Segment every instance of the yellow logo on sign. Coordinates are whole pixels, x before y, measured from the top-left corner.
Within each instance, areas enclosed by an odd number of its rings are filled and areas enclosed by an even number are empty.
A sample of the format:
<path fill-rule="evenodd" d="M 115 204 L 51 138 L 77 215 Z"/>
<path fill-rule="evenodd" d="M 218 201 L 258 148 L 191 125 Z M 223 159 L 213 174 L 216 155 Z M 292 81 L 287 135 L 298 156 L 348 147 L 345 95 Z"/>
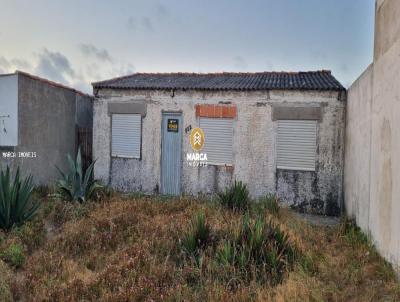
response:
<path fill-rule="evenodd" d="M 203 148 L 205 140 L 205 138 L 203 130 L 200 128 L 193 128 L 190 135 L 190 143 L 192 147 L 193 150 L 197 152 L 201 150 Z"/>

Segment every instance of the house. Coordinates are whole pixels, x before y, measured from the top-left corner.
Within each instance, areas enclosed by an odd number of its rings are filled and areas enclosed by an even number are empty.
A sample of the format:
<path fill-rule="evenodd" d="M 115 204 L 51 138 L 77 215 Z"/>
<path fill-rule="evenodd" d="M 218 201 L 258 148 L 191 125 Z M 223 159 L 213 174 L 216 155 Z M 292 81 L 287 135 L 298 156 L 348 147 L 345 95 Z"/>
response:
<path fill-rule="evenodd" d="M 305 211 L 338 216 L 342 207 L 342 194 L 346 91 L 329 71 L 305 72 L 213 73 L 206 74 L 184 73 L 139 73 L 92 84 L 95 97 L 94 104 L 93 153 L 96 160 L 95 177 L 119 190 L 178 195 L 183 194 L 195 195 L 216 193 L 231 185 L 235 179 L 246 183 L 252 197 L 258 197 L 268 193 L 277 193 L 279 197 L 290 205 Z"/>
<path fill-rule="evenodd" d="M 67 169 L 66 154 L 75 154 L 78 142 L 78 134 L 88 132 L 91 136 L 92 120 L 92 97 L 76 90 L 24 72 L 17 71 L 11 74 L 0 74 L 0 168 L 4 169 L 8 164 L 14 172 L 19 165 L 24 175 L 32 174 L 35 185 L 52 185 L 59 176 L 56 166 L 62 169 Z"/>
<path fill-rule="evenodd" d="M 400 185 L 400 130 L 400 17 L 400 1 L 396 0 L 376 0 L 374 52 L 373 62 L 351 86 L 348 91 L 345 162 L 345 201 L 346 211 L 349 216 L 354 218 L 362 230 L 370 236 L 379 251 L 394 267 L 400 275 Z"/>

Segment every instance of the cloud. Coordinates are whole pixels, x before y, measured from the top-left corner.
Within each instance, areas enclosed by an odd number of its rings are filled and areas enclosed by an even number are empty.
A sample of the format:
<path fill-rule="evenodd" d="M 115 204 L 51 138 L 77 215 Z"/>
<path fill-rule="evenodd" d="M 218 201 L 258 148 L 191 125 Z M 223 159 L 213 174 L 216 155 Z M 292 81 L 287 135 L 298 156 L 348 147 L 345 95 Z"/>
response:
<path fill-rule="evenodd" d="M 10 60 L 12 66 L 19 70 L 30 70 L 32 68 L 32 64 L 27 61 L 23 59 L 18 58 L 14 58 Z"/>
<path fill-rule="evenodd" d="M 138 31 L 136 30 L 141 30 L 141 29 L 149 32 L 154 30 L 154 27 L 152 19 L 149 17 L 145 16 L 138 19 L 138 18 L 132 16 L 128 18 L 128 28 L 131 30 Z"/>
<path fill-rule="evenodd" d="M 2 73 L 6 72 L 6 70 L 9 70 L 11 66 L 10 62 L 5 58 L 2 55 L 0 58 L 0 67 L 2 71 Z"/>
<path fill-rule="evenodd" d="M 154 27 L 153 26 L 152 20 L 148 17 L 142 17 L 142 23 L 143 27 L 149 31 L 153 31 Z"/>
<path fill-rule="evenodd" d="M 82 64 L 75 68 L 68 57 L 64 54 L 60 52 L 51 50 L 44 48 L 33 54 L 31 62 L 21 58 L 8 58 L 4 56 L 0 56 L 0 73 L 10 73 L 16 70 L 22 70 L 45 78 L 57 82 L 67 85 L 88 93 L 92 92 L 91 82 L 98 81 L 114 77 L 135 73 L 135 66 L 129 62 L 113 59 L 108 53 L 104 54 L 103 49 L 99 49 L 95 47 L 91 47 L 90 44 L 81 44 L 89 47 L 84 47 L 87 56 L 93 56 L 97 60 L 87 60 Z M 102 61 L 109 60 L 108 57 L 113 60 L 112 64 L 102 64 Z"/>
<path fill-rule="evenodd" d="M 133 64 L 129 63 L 120 63 L 118 67 L 114 68 L 112 71 L 112 77 L 127 75 L 131 74 L 135 72 L 135 68 Z"/>
<path fill-rule="evenodd" d="M 89 43 L 81 43 L 80 45 L 79 43 L 79 48 L 83 55 L 87 57 L 93 57 L 99 60 L 104 61 L 112 62 L 113 60 L 109 53 L 106 49 L 100 49 Z"/>
<path fill-rule="evenodd" d="M 68 84 L 70 79 L 74 77 L 75 73 L 71 66 L 69 59 L 64 55 L 59 52 L 54 52 L 44 48 L 38 55 L 38 62 L 35 68 L 34 67 L 34 72 L 41 76 L 46 77 L 52 80 Z"/>
<path fill-rule="evenodd" d="M 128 19 L 128 28 L 134 30 L 138 29 L 137 28 L 137 21 L 135 17 L 130 16 Z"/>
<path fill-rule="evenodd" d="M 160 3 L 159 2 L 156 6 L 156 12 L 158 17 L 160 18 L 164 18 L 168 16 L 169 15 L 169 11 L 166 6 Z"/>
<path fill-rule="evenodd" d="M 0 58 L 0 73 L 10 73 L 15 71 L 16 70 L 29 71 L 32 67 L 32 65 L 27 61 L 22 59 L 16 58 L 8 59 L 2 56 Z"/>
<path fill-rule="evenodd" d="M 246 61 L 243 57 L 239 56 L 237 56 L 233 58 L 234 64 L 234 66 L 236 69 L 243 70 L 247 69 L 248 66 Z"/>

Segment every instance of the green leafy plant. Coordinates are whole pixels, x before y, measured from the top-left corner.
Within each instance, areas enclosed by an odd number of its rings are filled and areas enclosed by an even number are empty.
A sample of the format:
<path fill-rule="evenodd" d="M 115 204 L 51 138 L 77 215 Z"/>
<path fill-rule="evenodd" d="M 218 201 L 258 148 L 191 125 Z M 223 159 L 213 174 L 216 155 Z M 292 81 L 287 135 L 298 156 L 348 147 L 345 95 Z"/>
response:
<path fill-rule="evenodd" d="M 259 199 L 259 205 L 268 213 L 274 216 L 279 217 L 280 211 L 279 200 L 277 196 L 273 194 L 267 194 Z"/>
<path fill-rule="evenodd" d="M 18 268 L 22 266 L 25 261 L 25 253 L 22 245 L 18 243 L 13 243 L 8 246 L 8 248 L 3 251 L 0 256 L 3 260 L 16 268 Z"/>
<path fill-rule="evenodd" d="M 226 188 L 224 192 L 218 193 L 217 197 L 222 206 L 231 209 L 235 211 L 242 211 L 248 209 L 250 202 L 249 192 L 246 185 L 239 181 L 235 181 L 232 187 Z"/>
<path fill-rule="evenodd" d="M 29 176 L 22 180 L 20 174 L 20 169 L 18 168 L 14 179 L 12 180 L 10 169 L 7 165 L 6 170 L 0 172 L 0 229 L 9 230 L 15 225 L 19 226 L 25 222 L 32 219 L 35 215 L 40 204 L 31 201 L 31 196 L 33 189 L 32 176 Z"/>
<path fill-rule="evenodd" d="M 91 198 L 96 189 L 101 187 L 93 178 L 93 170 L 95 162 L 94 160 L 85 171 L 83 171 L 82 164 L 82 160 L 80 148 L 79 147 L 75 162 L 72 158 L 68 153 L 67 158 L 69 167 L 69 171 L 65 173 L 61 171 L 57 166 L 57 168 L 61 175 L 62 179 L 57 182 L 57 186 L 62 196 L 66 198 L 71 201 L 77 201 L 81 203 L 86 201 Z"/>
<path fill-rule="evenodd" d="M 235 240 L 225 240 L 222 244 L 216 255 L 217 260 L 221 265 L 235 267 L 239 269 L 244 276 L 248 276 L 249 272 L 255 272 L 260 280 L 274 283 L 280 281 L 285 270 L 294 264 L 295 257 L 295 250 L 291 245 L 289 241 L 289 237 L 276 225 L 271 222 L 267 222 L 264 217 L 260 216 L 256 220 L 251 220 L 247 212 L 242 218 L 242 222 L 235 236 Z"/>
<path fill-rule="evenodd" d="M 341 224 L 339 230 L 340 234 L 345 237 L 345 238 L 350 244 L 355 245 L 361 246 L 362 245 L 366 246 L 370 245 L 368 238 L 361 230 L 356 224 L 354 220 L 348 218 L 344 218 L 343 220 L 342 218 Z"/>
<path fill-rule="evenodd" d="M 236 251 L 235 246 L 232 242 L 228 240 L 229 241 L 224 241 L 221 248 L 217 251 L 216 257 L 219 263 L 220 263 L 225 266 L 229 265 L 234 264 L 236 256 Z"/>
<path fill-rule="evenodd" d="M 205 247 L 210 238 L 210 228 L 206 221 L 204 212 L 202 212 L 193 217 L 189 229 L 185 235 L 182 241 L 182 247 L 185 252 L 190 256 L 198 257 L 200 249 Z"/>

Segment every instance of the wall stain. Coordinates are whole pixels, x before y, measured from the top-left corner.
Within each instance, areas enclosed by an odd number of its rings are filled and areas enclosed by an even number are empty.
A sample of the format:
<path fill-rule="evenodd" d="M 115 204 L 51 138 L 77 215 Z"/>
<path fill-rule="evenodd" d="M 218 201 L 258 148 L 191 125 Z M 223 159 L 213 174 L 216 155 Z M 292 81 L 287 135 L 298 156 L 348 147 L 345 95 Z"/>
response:
<path fill-rule="evenodd" d="M 391 149 L 391 141 L 392 137 L 390 121 L 385 118 L 382 124 L 381 129 L 381 155 L 383 158 L 383 164 L 380 172 L 379 185 L 379 218 L 380 230 L 382 235 L 383 245 L 389 247 L 391 239 L 391 216 L 392 208 L 391 210 L 392 200 L 392 172 Z"/>

